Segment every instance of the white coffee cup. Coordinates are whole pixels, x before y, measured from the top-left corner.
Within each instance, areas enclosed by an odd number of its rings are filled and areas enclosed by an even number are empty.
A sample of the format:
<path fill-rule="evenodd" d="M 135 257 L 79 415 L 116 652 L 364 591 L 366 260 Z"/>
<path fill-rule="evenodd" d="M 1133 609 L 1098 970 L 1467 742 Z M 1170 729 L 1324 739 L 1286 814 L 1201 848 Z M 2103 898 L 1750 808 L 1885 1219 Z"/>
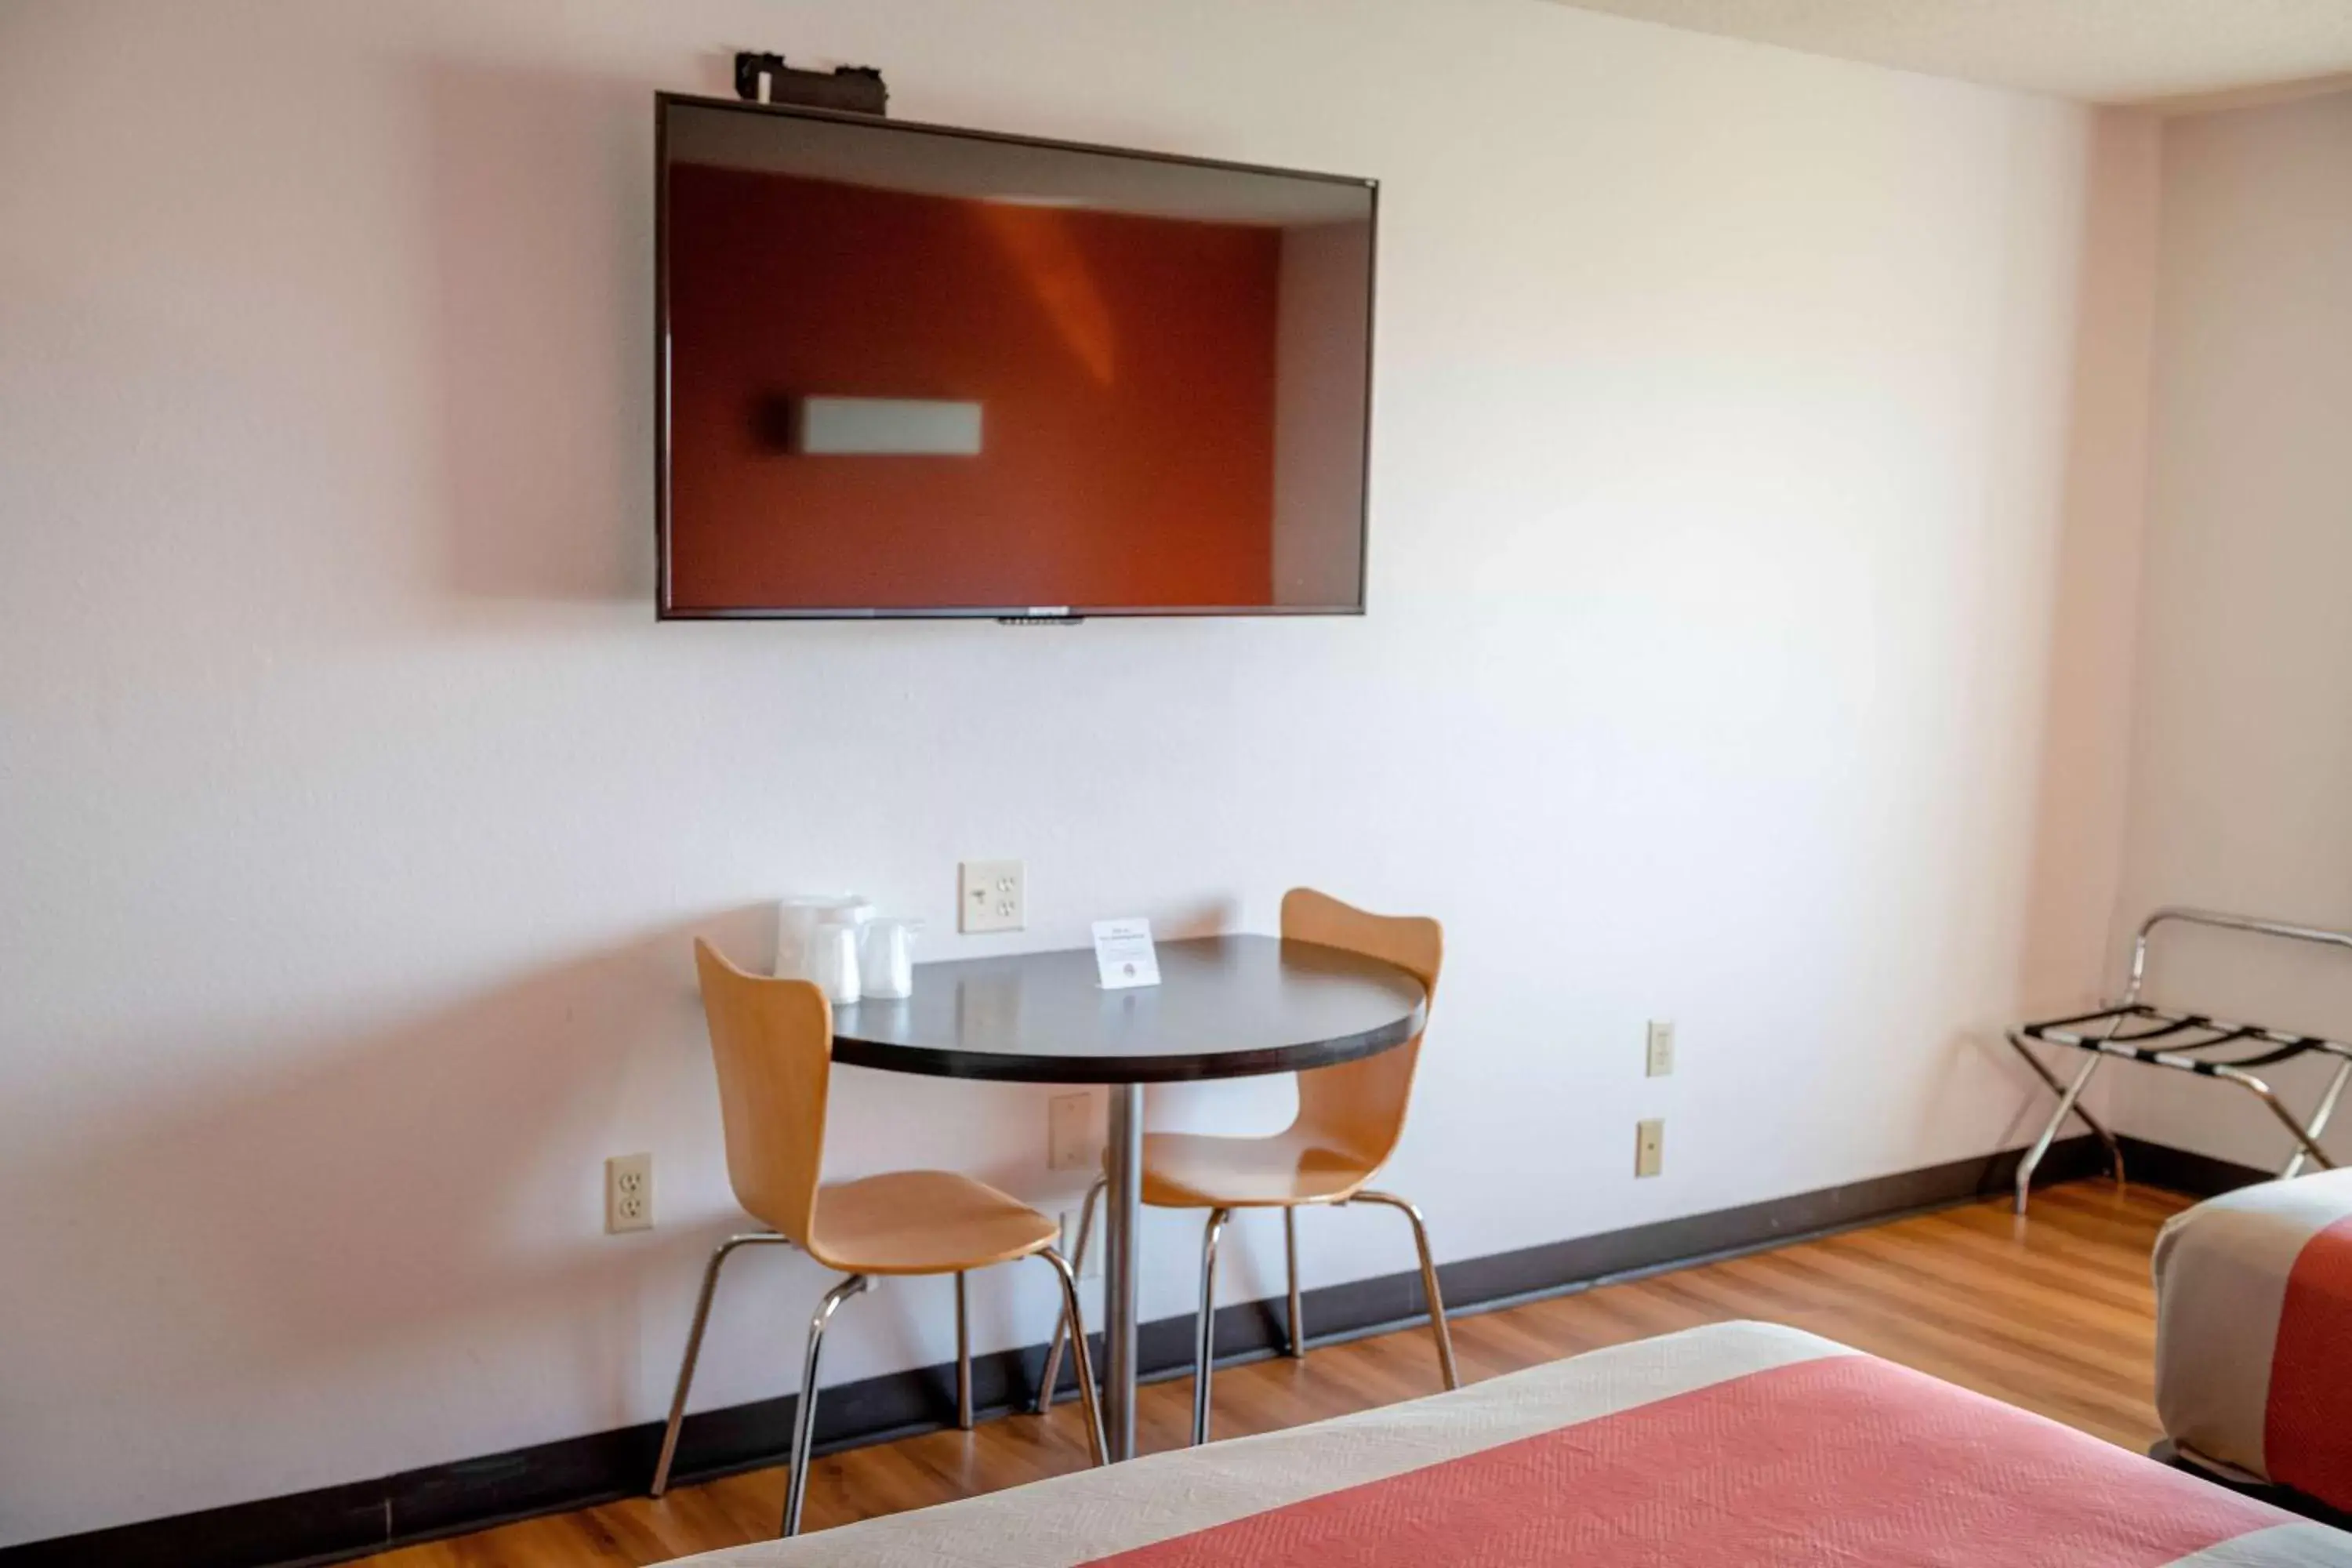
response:
<path fill-rule="evenodd" d="M 815 925 L 805 949 L 806 978 L 818 985 L 835 1006 L 852 1005 L 860 998 L 861 981 L 858 951 L 858 923 L 846 910 L 834 911 Z"/>
<path fill-rule="evenodd" d="M 860 946 L 861 994 L 865 999 L 898 1000 L 910 996 L 912 988 L 912 948 L 916 934 L 921 930 L 921 921 L 901 917 L 880 917 L 865 923 Z"/>
<path fill-rule="evenodd" d="M 860 924 L 873 913 L 869 901 L 858 895 L 845 893 L 789 895 L 779 901 L 776 949 L 772 973 L 779 978 L 814 978 L 807 950 L 818 923 L 836 914 L 846 916 L 850 925 Z"/>

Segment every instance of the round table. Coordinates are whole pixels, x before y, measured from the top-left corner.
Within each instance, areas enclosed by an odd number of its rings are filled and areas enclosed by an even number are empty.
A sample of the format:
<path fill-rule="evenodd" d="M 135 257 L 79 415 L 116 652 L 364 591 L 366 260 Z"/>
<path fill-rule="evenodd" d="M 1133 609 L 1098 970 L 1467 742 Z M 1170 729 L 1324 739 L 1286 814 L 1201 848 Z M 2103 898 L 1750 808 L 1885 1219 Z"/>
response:
<path fill-rule="evenodd" d="M 834 1055 L 836 1062 L 886 1070 L 967 1079 L 1111 1086 L 1108 1159 L 1104 1417 L 1110 1458 L 1127 1459 L 1134 1449 L 1143 1085 L 1285 1073 L 1358 1059 L 1405 1044 L 1421 1033 L 1428 999 L 1419 979 L 1405 970 L 1359 953 L 1268 936 L 1226 935 L 1160 943 L 1160 986 L 1101 989 L 1091 949 L 971 959 L 918 966 L 909 999 L 864 1002 L 835 1010 Z"/>

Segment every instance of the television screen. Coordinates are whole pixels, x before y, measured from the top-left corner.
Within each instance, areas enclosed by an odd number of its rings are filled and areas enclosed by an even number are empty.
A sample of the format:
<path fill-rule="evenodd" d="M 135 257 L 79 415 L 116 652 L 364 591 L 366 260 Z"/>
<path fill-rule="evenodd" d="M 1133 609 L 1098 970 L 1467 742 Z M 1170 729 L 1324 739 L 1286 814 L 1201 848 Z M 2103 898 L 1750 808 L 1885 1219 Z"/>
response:
<path fill-rule="evenodd" d="M 1002 616 L 1360 613 L 1364 600 L 1365 480 L 1376 192 L 1374 183 L 938 128 L 847 114 L 663 95 L 659 110 L 660 611 L 664 617 Z"/>

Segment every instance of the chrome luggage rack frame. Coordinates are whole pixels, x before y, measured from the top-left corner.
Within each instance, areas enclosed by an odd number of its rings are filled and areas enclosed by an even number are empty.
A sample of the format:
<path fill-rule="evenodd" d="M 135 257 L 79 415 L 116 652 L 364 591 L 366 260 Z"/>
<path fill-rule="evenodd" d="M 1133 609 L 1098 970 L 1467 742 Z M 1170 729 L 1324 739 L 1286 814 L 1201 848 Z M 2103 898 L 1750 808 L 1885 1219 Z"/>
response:
<path fill-rule="evenodd" d="M 2114 1133 L 2078 1104 L 2082 1095 L 2104 1060 L 2117 1057 L 2235 1084 L 2257 1097 L 2292 1135 L 2296 1146 L 2281 1172 L 2282 1180 L 2299 1175 L 2307 1160 L 2332 1170 L 2336 1163 L 2318 1143 L 2352 1076 L 2352 1045 L 2330 1039 L 2217 1019 L 2201 1014 L 2166 1012 L 2141 1002 L 2151 933 L 2161 924 L 2178 921 L 2352 950 L 2352 933 L 2188 908 L 2169 907 L 2157 910 L 2143 921 L 2136 934 L 2126 990 L 2119 1004 L 2086 1014 L 2021 1025 L 2006 1033 L 2010 1044 L 2060 1100 L 2050 1120 L 2021 1163 L 2016 1175 L 2015 1210 L 2026 1214 L 2032 1175 L 2070 1114 L 2078 1117 L 2104 1142 L 2118 1181 L 2124 1177 L 2123 1155 Z M 2314 1053 L 2336 1058 L 2336 1068 L 2307 1124 L 2295 1117 L 2253 1070 Z M 2032 1050 L 2029 1041 L 2068 1047 L 2086 1052 L 2086 1058 L 2072 1080 L 2063 1080 Z M 2199 1054 L 2242 1041 L 2259 1047 L 2251 1054 L 2219 1059 Z"/>

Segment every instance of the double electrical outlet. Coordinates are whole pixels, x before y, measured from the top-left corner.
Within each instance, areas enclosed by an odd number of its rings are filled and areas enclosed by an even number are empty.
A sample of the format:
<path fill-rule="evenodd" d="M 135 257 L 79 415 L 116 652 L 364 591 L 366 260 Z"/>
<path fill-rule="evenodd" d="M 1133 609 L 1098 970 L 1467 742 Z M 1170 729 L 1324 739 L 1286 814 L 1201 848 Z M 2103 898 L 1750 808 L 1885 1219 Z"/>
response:
<path fill-rule="evenodd" d="M 652 1154 L 646 1152 L 611 1157 L 605 1163 L 605 1233 L 617 1234 L 652 1229 L 654 1225 Z"/>
<path fill-rule="evenodd" d="M 1049 1101 L 1048 1170 L 1071 1171 L 1099 1168 L 1104 1139 L 1097 1126 L 1096 1098 L 1091 1092 L 1079 1091 L 1054 1096 Z"/>
<path fill-rule="evenodd" d="M 1025 873 L 1023 862 L 1016 860 L 962 861 L 959 868 L 958 931 L 968 934 L 1024 930 L 1025 923 Z"/>

